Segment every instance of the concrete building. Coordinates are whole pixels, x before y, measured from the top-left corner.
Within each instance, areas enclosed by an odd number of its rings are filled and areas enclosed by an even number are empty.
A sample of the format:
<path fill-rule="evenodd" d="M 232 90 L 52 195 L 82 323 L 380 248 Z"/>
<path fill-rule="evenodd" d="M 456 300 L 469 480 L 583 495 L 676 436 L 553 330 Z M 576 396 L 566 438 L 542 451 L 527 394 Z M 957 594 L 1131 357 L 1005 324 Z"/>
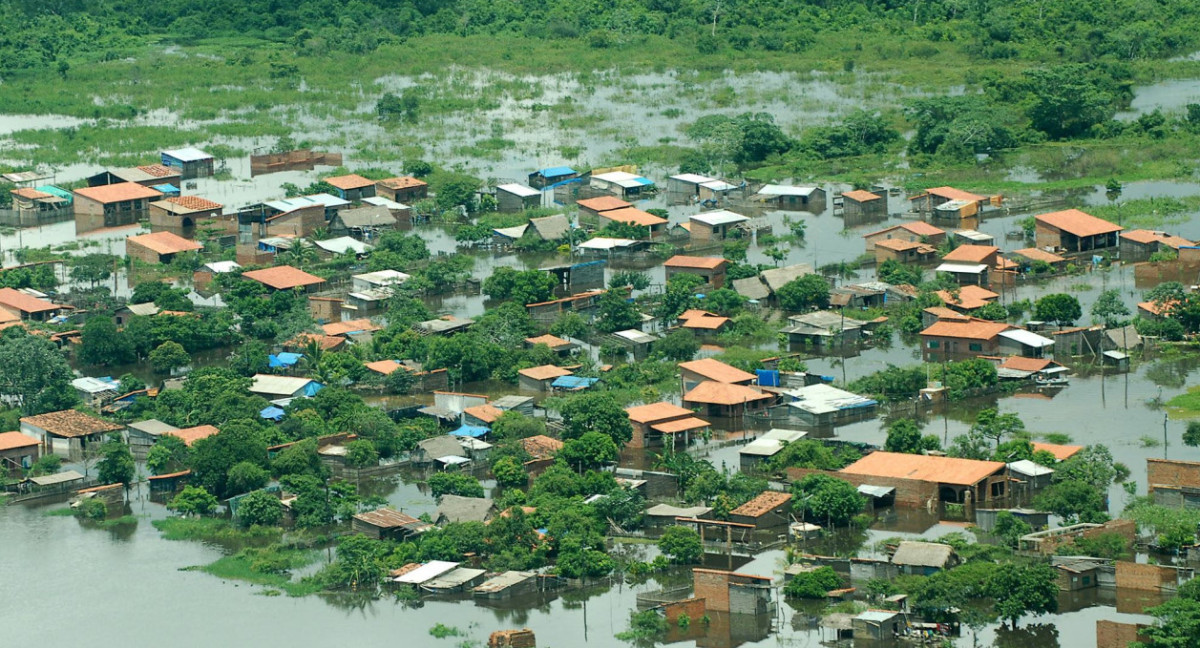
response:
<path fill-rule="evenodd" d="M 150 202 L 164 196 L 161 192 L 138 184 L 126 182 L 101 186 L 80 188 L 74 191 L 75 198 L 73 203 L 77 232 L 85 232 L 101 229 L 135 224 L 140 220 L 148 220 L 150 216 Z"/>
<path fill-rule="evenodd" d="M 109 433 L 122 431 L 122 426 L 73 410 L 63 410 L 27 417 L 20 419 L 20 429 L 22 433 L 37 439 L 41 445 L 41 454 L 55 454 L 71 462 L 81 461 L 99 447 Z"/>
<path fill-rule="evenodd" d="M 402 176 L 376 181 L 376 188 L 377 195 L 405 205 L 411 205 L 428 197 L 428 186 L 425 181 L 409 176 Z"/>
<path fill-rule="evenodd" d="M 919 213 L 944 216 L 951 215 L 957 218 L 964 218 L 977 215 L 988 202 L 988 197 L 946 186 L 929 189 L 909 198 L 912 211 Z"/>
<path fill-rule="evenodd" d="M 728 237 L 731 233 L 750 220 L 748 217 L 726 210 L 699 213 L 690 217 L 690 237 L 693 242 L 702 243 L 713 241 L 721 241 Z"/>
<path fill-rule="evenodd" d="M 1157 504 L 1174 508 L 1200 508 L 1200 462 L 1147 458 L 1147 475 L 1148 493 Z"/>
<path fill-rule="evenodd" d="M 150 265 L 170 264 L 180 254 L 199 251 L 203 249 L 203 245 L 193 240 L 187 239 L 168 231 L 162 231 L 153 233 L 131 236 L 126 239 L 126 255 L 130 258 Z"/>
<path fill-rule="evenodd" d="M 136 460 L 144 461 L 150 450 L 162 435 L 178 431 L 178 428 L 156 419 L 150 419 L 127 424 L 126 429 L 126 436 L 131 452 Z"/>
<path fill-rule="evenodd" d="M 241 277 L 258 282 L 273 290 L 290 290 L 299 288 L 309 292 L 324 283 L 324 279 L 290 266 L 285 265 L 269 268 L 244 272 Z"/>
<path fill-rule="evenodd" d="M 843 217 L 847 226 L 854 226 L 863 223 L 881 220 L 887 218 L 888 209 L 886 196 L 863 190 L 854 190 L 841 193 L 843 204 Z"/>
<path fill-rule="evenodd" d="M 1036 245 L 1040 248 L 1050 248 L 1068 253 L 1077 253 L 1104 250 L 1117 247 L 1119 239 L 1118 235 L 1124 228 L 1076 209 L 1036 215 Z"/>
<path fill-rule="evenodd" d="M 698 276 L 704 281 L 704 285 L 716 289 L 724 287 L 726 270 L 729 264 L 726 259 L 718 257 L 701 257 L 681 255 L 676 255 L 665 261 L 664 265 L 667 283 L 669 283 L 672 276 L 679 274 L 690 274 Z"/>
<path fill-rule="evenodd" d="M 685 406 L 699 409 L 702 415 L 728 417 L 738 417 L 766 409 L 773 400 L 772 396 L 747 386 L 721 383 L 713 381 L 704 381 L 683 395 L 683 402 Z"/>
<path fill-rule="evenodd" d="M 701 359 L 679 363 L 682 392 L 689 391 L 701 383 L 707 381 L 749 386 L 755 382 L 756 375 L 737 368 L 713 358 L 703 358 Z"/>
<path fill-rule="evenodd" d="M 199 149 L 192 147 L 179 148 L 181 149 L 161 151 L 161 162 L 163 166 L 176 170 L 183 180 L 213 176 L 215 172 L 213 156 Z"/>
<path fill-rule="evenodd" d="M 376 182 L 356 174 L 345 175 L 325 178 L 324 182 L 334 187 L 338 196 L 342 199 L 352 202 L 360 202 L 365 198 L 376 196 Z"/>
<path fill-rule="evenodd" d="M 891 563 L 897 566 L 901 574 L 927 576 L 939 571 L 953 567 L 957 562 L 952 547 L 947 544 L 916 541 L 901 541 L 891 557 Z"/>

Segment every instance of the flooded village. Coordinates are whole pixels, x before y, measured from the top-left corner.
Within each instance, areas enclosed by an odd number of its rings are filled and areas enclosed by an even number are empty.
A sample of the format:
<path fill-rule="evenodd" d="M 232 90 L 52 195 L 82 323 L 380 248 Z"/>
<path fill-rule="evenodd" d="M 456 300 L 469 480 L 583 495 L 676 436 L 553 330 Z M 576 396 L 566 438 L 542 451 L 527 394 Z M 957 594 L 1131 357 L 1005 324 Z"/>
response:
<path fill-rule="evenodd" d="M 587 104 L 586 80 L 563 75 L 540 78 L 536 101 L 496 100 L 487 134 L 466 115 L 444 116 L 418 156 L 368 143 L 419 123 L 403 93 L 421 79 L 384 77 L 350 117 L 309 114 L 291 134 L 203 138 L 121 153 L 122 164 L 97 163 L 94 151 L 69 164 L 38 163 L 20 132 L 96 126 L 64 115 L 0 117 L 0 477 L 0 570 L 11 590 L 43 594 L 43 601 L 0 614 L 15 643 L 339 644 L 439 646 L 1004 646 L 1108 648 L 1178 646 L 1200 601 L 1200 398 L 1193 375 L 1200 364 L 1200 183 L 1191 167 L 1168 178 L 1057 186 L 1070 169 L 994 168 L 951 187 L 905 170 L 916 149 L 858 151 L 887 158 L 888 174 L 819 173 L 780 157 L 799 146 L 791 128 L 908 96 L 895 86 L 861 100 L 810 79 L 811 98 L 784 96 L 797 77 L 764 72 L 723 79 L 744 103 L 664 112 L 674 96 L 697 92 L 686 73 L 651 71 L 589 90 L 604 117 L 591 138 L 536 115 L 567 103 Z M 1142 117 L 1193 107 L 1194 80 L 1135 88 L 1120 119 L 1131 128 L 1195 128 L 1182 116 L 1161 127 Z M 637 148 L 676 131 L 696 144 L 697 158 L 649 159 Z M 120 128 L 195 126 L 169 110 L 133 117 Z M 858 115 L 883 131 L 880 142 L 918 141 L 927 135 Z M 46 621 L 69 601 L 81 605 L 78 623 Z M 831 125 L 823 146 L 848 146 Z M 1065 166 L 1084 154 L 1057 150 Z"/>

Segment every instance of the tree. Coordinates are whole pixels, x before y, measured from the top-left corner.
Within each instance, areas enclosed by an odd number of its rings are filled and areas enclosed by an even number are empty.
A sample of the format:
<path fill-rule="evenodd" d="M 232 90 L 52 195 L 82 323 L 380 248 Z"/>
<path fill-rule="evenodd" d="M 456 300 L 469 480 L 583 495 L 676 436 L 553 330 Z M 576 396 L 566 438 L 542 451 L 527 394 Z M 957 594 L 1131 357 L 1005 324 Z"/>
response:
<path fill-rule="evenodd" d="M 247 493 L 261 489 L 269 482 L 270 475 L 265 469 L 254 463 L 247 461 L 243 461 L 233 466 L 229 471 L 227 479 L 227 487 L 230 492 L 237 493 Z"/>
<path fill-rule="evenodd" d="M 1098 321 L 1104 324 L 1106 328 L 1112 328 L 1118 325 L 1122 318 L 1129 315 L 1130 311 L 1123 301 L 1119 289 L 1104 290 L 1091 307 L 1090 312 L 1094 321 Z"/>
<path fill-rule="evenodd" d="M 1008 511 L 1000 511 L 996 516 L 995 525 L 992 530 L 991 534 L 1002 540 L 1005 546 L 1014 549 L 1018 548 L 1020 537 L 1033 532 L 1032 526 Z"/>
<path fill-rule="evenodd" d="M 573 397 L 562 406 L 560 411 L 565 427 L 562 434 L 564 440 L 580 438 L 589 431 L 600 432 L 609 436 L 617 447 L 621 448 L 632 439 L 633 431 L 628 415 L 612 395 L 598 392 L 584 394 Z"/>
<path fill-rule="evenodd" d="M 846 481 L 827 475 L 818 473 L 809 475 L 792 485 L 793 507 L 801 511 L 807 519 L 823 521 L 830 526 L 841 526 L 847 524 L 853 516 L 859 513 L 866 504 L 866 500 L 853 485 Z"/>
<path fill-rule="evenodd" d="M 1138 648 L 1190 648 L 1196 645 L 1196 638 L 1200 636 L 1200 602 L 1190 597 L 1179 596 L 1157 606 L 1149 608 L 1145 611 L 1158 621 L 1140 631 L 1139 636 L 1145 637 L 1146 641 L 1129 644 Z"/>
<path fill-rule="evenodd" d="M 374 443 L 368 439 L 360 439 L 346 443 L 346 456 L 345 461 L 347 466 L 354 468 L 362 468 L 378 466 L 380 458 L 379 453 Z"/>
<path fill-rule="evenodd" d="M 940 444 L 936 436 L 930 435 L 921 436 L 919 426 L 911 419 L 898 419 L 889 426 L 884 451 L 913 454 L 923 454 L 929 450 L 940 450 Z"/>
<path fill-rule="evenodd" d="M 778 289 L 777 295 L 781 308 L 788 311 L 801 311 L 816 307 L 823 308 L 828 306 L 830 295 L 830 286 L 828 281 L 819 275 L 809 274 L 791 281 Z"/>
<path fill-rule="evenodd" d="M 494 463 L 492 467 L 492 472 L 498 485 L 510 488 L 525 487 L 528 483 L 528 475 L 523 465 L 516 458 L 509 456 L 501 458 Z"/>
<path fill-rule="evenodd" d="M 1010 564 L 993 571 L 987 585 L 988 594 L 993 600 L 996 614 L 1002 619 L 1010 620 L 1012 629 L 1016 629 L 1018 620 L 1025 615 L 1038 615 L 1058 612 L 1058 599 L 1057 572 L 1052 566 L 1040 564 Z"/>
<path fill-rule="evenodd" d="M 447 494 L 468 497 L 483 498 L 485 493 L 482 484 L 476 479 L 468 474 L 461 473 L 441 472 L 430 477 L 427 482 L 432 495 L 437 498 Z"/>
<path fill-rule="evenodd" d="M 1024 73 L 1033 99 L 1027 111 L 1032 127 L 1044 133 L 1052 139 L 1067 139 L 1084 135 L 1094 126 L 1111 119 L 1115 112 L 1113 96 L 1099 87 L 1095 74 L 1082 65 L 1060 65 L 1055 67 L 1030 70 Z"/>
<path fill-rule="evenodd" d="M 1002 438 L 1025 432 L 1025 426 L 1022 420 L 1015 414 L 1009 413 L 1001 414 L 994 408 L 983 409 L 976 417 L 976 422 L 972 425 L 971 432 L 992 440 L 998 448 Z"/>
<path fill-rule="evenodd" d="M 642 272 L 626 270 L 622 270 L 613 273 L 609 284 L 610 288 L 620 288 L 628 286 L 635 290 L 643 290 L 649 287 L 650 283 L 650 278 L 646 273 Z"/>
<path fill-rule="evenodd" d="M 237 513 L 237 519 L 242 526 L 271 526 L 278 525 L 282 519 L 283 513 L 283 506 L 278 497 L 264 490 L 256 490 L 248 494 L 239 501 Z"/>
<path fill-rule="evenodd" d="M 908 285 L 917 286 L 923 282 L 923 270 L 916 266 L 905 265 L 893 259 L 888 259 L 877 266 L 876 271 L 879 280 L 896 285 Z"/>
<path fill-rule="evenodd" d="M 689 527 L 679 526 L 671 526 L 666 529 L 657 544 L 662 553 L 667 556 L 672 564 L 698 564 L 703 554 L 703 547 L 698 533 Z"/>
<path fill-rule="evenodd" d="M 1072 323 L 1081 317 L 1082 311 L 1078 299 L 1068 294 L 1058 293 L 1044 296 L 1035 302 L 1034 311 L 1034 317 L 1039 320 L 1056 322 L 1060 328 Z"/>
<path fill-rule="evenodd" d="M 287 475 L 308 475 L 324 480 L 328 474 L 328 470 L 322 462 L 318 450 L 317 439 L 309 438 L 294 443 L 283 450 L 271 461 L 271 472 L 275 475 L 281 477 Z"/>
<path fill-rule="evenodd" d="M 196 441 L 192 449 L 191 465 L 196 483 L 220 498 L 224 498 L 238 494 L 228 489 L 228 473 L 232 467 L 242 462 L 250 462 L 261 467 L 266 465 L 267 447 L 256 422 L 252 424 L 244 421 L 232 421 L 224 425 L 219 433 Z"/>
<path fill-rule="evenodd" d="M 79 357 L 82 362 L 93 365 L 107 366 L 132 363 L 135 359 L 134 347 L 126 336 L 118 330 L 112 318 L 104 315 L 98 315 L 89 319 L 82 329 Z"/>
<path fill-rule="evenodd" d="M 619 453 L 618 448 L 610 435 L 595 431 L 588 431 L 577 438 L 567 440 L 558 456 L 580 472 L 598 468 L 606 464 L 616 463 Z"/>
<path fill-rule="evenodd" d="M 28 334 L 22 327 L 9 327 L 0 334 L 0 394 L 18 404 L 23 414 L 31 415 L 71 408 L 78 400 L 76 392 L 69 383 L 75 376 L 62 353 L 49 339 Z"/>
<path fill-rule="evenodd" d="M 789 598 L 825 599 L 829 591 L 843 587 L 842 580 L 832 568 L 827 566 L 823 566 L 809 571 L 803 571 L 795 575 L 787 584 L 784 589 L 784 595 Z"/>
<path fill-rule="evenodd" d="M 521 305 L 544 302 L 551 298 L 558 282 L 552 274 L 541 270 L 531 270 L 519 271 L 507 266 L 500 266 L 483 282 L 482 292 L 493 299 L 504 300 L 510 299 Z"/>
<path fill-rule="evenodd" d="M 156 372 L 167 373 L 175 369 L 186 366 L 191 362 L 191 357 L 181 344 L 171 341 L 166 341 L 153 350 L 150 355 L 150 362 Z"/>
<path fill-rule="evenodd" d="M 186 516 L 201 516 L 211 514 L 218 506 L 218 499 L 201 487 L 188 485 L 168 503 L 167 508 Z"/>
<path fill-rule="evenodd" d="M 113 434 L 102 445 L 100 450 L 102 457 L 98 465 L 99 477 L 100 481 L 105 484 L 121 483 L 128 487 L 134 480 L 136 476 L 136 465 L 128 446 L 121 440 L 119 435 Z"/>
<path fill-rule="evenodd" d="M 610 290 L 602 295 L 598 300 L 595 327 L 600 333 L 608 333 L 633 328 L 641 324 L 641 315 L 621 290 Z"/>
<path fill-rule="evenodd" d="M 654 344 L 654 354 L 676 362 L 691 361 L 700 348 L 700 342 L 690 330 L 684 329 L 678 329 L 668 334 Z"/>
<path fill-rule="evenodd" d="M 167 474 L 183 470 L 187 467 L 190 455 L 190 449 L 181 438 L 171 435 L 161 435 L 149 451 L 146 458 L 147 467 L 153 475 Z"/>
<path fill-rule="evenodd" d="M 1200 446 L 1200 421 L 1189 421 L 1186 429 L 1183 434 L 1182 439 L 1184 444 L 1193 447 Z"/>
<path fill-rule="evenodd" d="M 514 410 L 505 411 L 492 425 L 491 432 L 492 438 L 499 441 L 525 438 L 533 436 L 544 435 L 546 431 L 545 423 L 540 419 L 527 416 Z"/>
<path fill-rule="evenodd" d="M 1041 510 L 1048 511 L 1062 518 L 1064 524 L 1073 524 L 1077 522 L 1100 523 L 1108 520 L 1105 492 L 1098 490 L 1086 482 L 1077 480 L 1068 480 L 1054 483 L 1035 499 L 1035 505 Z"/>

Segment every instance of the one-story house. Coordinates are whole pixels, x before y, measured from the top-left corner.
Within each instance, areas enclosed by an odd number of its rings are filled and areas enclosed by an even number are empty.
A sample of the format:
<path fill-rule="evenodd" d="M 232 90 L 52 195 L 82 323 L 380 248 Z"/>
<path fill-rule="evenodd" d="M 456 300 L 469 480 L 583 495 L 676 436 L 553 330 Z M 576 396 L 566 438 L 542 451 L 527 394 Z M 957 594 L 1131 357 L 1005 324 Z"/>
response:
<path fill-rule="evenodd" d="M 557 378 L 572 375 L 572 371 L 553 365 L 542 365 L 542 366 L 527 368 L 518 370 L 518 384 L 520 388 L 535 391 L 549 391 L 551 383 Z"/>
<path fill-rule="evenodd" d="M 539 189 L 543 189 L 549 186 L 573 179 L 579 176 L 578 172 L 571 168 L 566 166 L 558 166 L 541 169 L 528 174 L 527 181 L 530 186 Z"/>
<path fill-rule="evenodd" d="M 433 528 L 433 524 L 425 523 L 418 519 L 390 508 L 386 507 L 354 515 L 352 519 L 352 531 L 377 540 L 406 540 Z"/>
<path fill-rule="evenodd" d="M 691 240 L 695 242 L 720 241 L 726 239 L 729 233 L 750 220 L 747 216 L 725 210 L 698 213 L 690 217 L 691 225 L 689 229 Z"/>
<path fill-rule="evenodd" d="M 518 183 L 509 183 L 496 186 L 495 193 L 498 212 L 514 212 L 537 208 L 541 205 L 542 195 L 540 191 L 531 187 Z"/>
<path fill-rule="evenodd" d="M 650 238 L 656 238 L 667 233 L 666 227 L 668 223 L 666 219 L 631 206 L 626 208 L 608 210 L 599 213 L 598 218 L 599 227 L 602 228 L 612 223 L 623 224 L 643 227 L 647 228 Z"/>
<path fill-rule="evenodd" d="M 130 258 L 149 264 L 170 264 L 177 255 L 188 252 L 195 252 L 203 249 L 203 245 L 193 240 L 187 239 L 168 231 L 157 232 L 127 237 L 126 242 L 126 255 Z"/>
<path fill-rule="evenodd" d="M 701 412 L 711 416 L 738 417 L 748 413 L 761 411 L 767 407 L 774 398 L 770 395 L 746 386 L 721 383 L 713 381 L 705 381 L 683 395 L 683 404 L 688 407 L 700 408 Z"/>
<path fill-rule="evenodd" d="M 213 156 L 195 147 L 185 147 L 178 149 L 161 151 L 160 158 L 163 166 L 177 170 L 183 180 L 212 176 L 215 172 Z"/>
<path fill-rule="evenodd" d="M 389 207 L 369 205 L 351 209 L 341 210 L 329 223 L 330 233 L 336 236 L 350 236 L 361 240 L 377 237 L 382 232 L 396 229 L 399 221 L 393 211 Z"/>
<path fill-rule="evenodd" d="M 156 419 L 150 419 L 127 424 L 126 429 L 126 436 L 131 452 L 136 460 L 144 461 L 150 450 L 162 435 L 176 431 L 180 429 Z"/>
<path fill-rule="evenodd" d="M 123 182 L 114 184 L 76 189 L 73 205 L 77 232 L 83 232 L 135 224 L 140 220 L 150 219 L 149 206 L 151 201 L 160 199 L 164 194 L 156 190 L 136 183 Z"/>
<path fill-rule="evenodd" d="M 102 444 L 108 434 L 121 431 L 122 426 L 75 410 L 64 410 L 20 418 L 20 433 L 36 438 L 42 446 L 41 454 L 56 454 L 72 462 L 82 461 L 86 455 L 90 455 L 94 446 Z"/>
<path fill-rule="evenodd" d="M 428 194 L 428 185 L 425 181 L 409 176 L 403 176 L 380 180 L 375 183 L 377 195 L 381 196 L 406 205 L 412 205 L 418 201 L 426 198 Z"/>
<path fill-rule="evenodd" d="M 0 476 L 6 475 L 11 478 L 17 478 L 23 476 L 23 471 L 29 469 L 40 456 L 40 447 L 41 443 L 38 438 L 19 432 L 11 431 L 0 433 Z"/>
<path fill-rule="evenodd" d="M 289 290 L 299 288 L 309 292 L 324 283 L 324 279 L 287 265 L 243 272 L 242 277 L 262 284 L 273 290 Z"/>
<path fill-rule="evenodd" d="M 790 520 L 788 513 L 792 498 L 792 494 L 768 490 L 761 493 L 757 496 L 744 504 L 730 511 L 730 521 L 735 523 L 752 525 L 756 529 L 772 528 L 786 525 Z"/>
<path fill-rule="evenodd" d="M 231 219 L 223 219 L 223 204 L 197 196 L 174 196 L 158 200 L 149 204 L 150 227 L 157 229 L 163 228 L 175 231 L 185 231 L 196 226 L 200 221 L 220 221 L 227 226 L 228 234 L 236 230 L 236 223 Z"/>
<path fill-rule="evenodd" d="M 1181 237 L 1170 235 L 1165 232 L 1142 229 L 1137 229 L 1120 233 L 1119 239 L 1119 248 L 1122 261 L 1133 261 L 1144 260 L 1153 254 L 1165 249 L 1177 252 L 1181 247 L 1194 247 L 1195 243 Z"/>
<path fill-rule="evenodd" d="M 753 472 L 761 462 L 768 460 L 784 449 L 787 444 L 802 440 L 808 433 L 804 431 L 780 429 L 776 428 L 770 430 L 739 450 L 739 464 L 742 472 Z"/>
<path fill-rule="evenodd" d="M 999 294 L 976 285 L 966 285 L 954 291 L 940 290 L 935 293 L 948 308 L 965 313 L 972 311 L 995 302 L 999 298 Z"/>
<path fill-rule="evenodd" d="M 595 228 L 603 227 L 600 217 L 603 213 L 632 207 L 632 203 L 610 196 L 601 196 L 594 198 L 584 199 L 576 202 L 579 212 L 577 221 L 581 225 L 585 225 Z"/>
<path fill-rule="evenodd" d="M 758 190 L 754 200 L 763 202 L 780 209 L 794 209 L 818 213 L 823 212 L 827 205 L 827 195 L 825 189 L 814 186 L 796 186 L 768 184 Z"/>
<path fill-rule="evenodd" d="M 895 240 L 922 243 L 932 246 L 940 245 L 946 238 L 946 231 L 923 221 L 911 221 L 895 225 L 863 235 L 866 251 L 870 253 L 880 241 Z"/>
<path fill-rule="evenodd" d="M 960 217 L 968 217 L 977 215 L 984 205 L 989 201 L 988 197 L 946 186 L 927 189 L 921 193 L 910 197 L 911 208 L 914 212 L 930 214 L 938 213 L 938 208 L 947 205 L 953 207 L 954 215 Z"/>
<path fill-rule="evenodd" d="M 818 347 L 827 347 L 839 344 L 856 342 L 862 335 L 862 323 L 833 311 L 817 311 L 788 317 L 790 324 L 781 331 L 788 335 L 789 343 L 800 344 L 808 344 Z"/>
<path fill-rule="evenodd" d="M 908 480 L 928 483 L 931 487 L 936 486 L 939 500 L 944 502 L 977 504 L 1005 496 L 1007 477 L 1005 473 L 1006 466 L 1003 462 L 984 461 L 927 455 L 921 455 L 875 451 L 837 472 L 841 474 L 871 478 L 877 478 L 890 485 L 887 480 Z"/>
<path fill-rule="evenodd" d="M 497 510 L 492 499 L 484 498 L 465 497 L 454 495 L 443 495 L 440 500 L 435 520 L 439 526 L 454 522 L 486 522 L 492 519 Z"/>
<path fill-rule="evenodd" d="M 1060 270 L 1064 268 L 1067 262 L 1065 258 L 1052 252 L 1047 251 L 1036 247 L 1029 247 L 1015 250 L 1008 254 L 1017 262 L 1020 269 L 1027 271 L 1032 267 L 1035 262 L 1042 262 L 1047 264 L 1055 270 Z"/>
<path fill-rule="evenodd" d="M 314 396 L 324 386 L 320 383 L 309 378 L 264 374 L 257 374 L 252 378 L 253 382 L 248 391 L 264 396 L 269 400 L 276 399 Z"/>
<path fill-rule="evenodd" d="M 737 368 L 713 358 L 705 358 L 696 360 L 679 363 L 680 375 L 683 392 L 689 391 L 702 382 L 709 381 L 714 381 L 727 384 L 752 385 L 756 379 L 756 375 Z"/>
<path fill-rule="evenodd" d="M 591 188 L 607 192 L 620 197 L 637 196 L 645 192 L 653 191 L 655 187 L 654 182 L 644 177 L 624 171 L 611 171 L 592 175 L 589 184 Z"/>
<path fill-rule="evenodd" d="M 953 549 L 950 545 L 946 544 L 915 541 L 901 541 L 891 558 L 892 564 L 896 565 L 903 574 L 928 576 L 938 571 L 953 567 L 957 562 Z"/>
<path fill-rule="evenodd" d="M 872 247 L 877 265 L 890 260 L 909 265 L 922 265 L 930 263 L 936 260 L 937 248 L 929 244 L 917 241 L 910 241 L 897 238 L 877 241 Z"/>
<path fill-rule="evenodd" d="M 628 446 L 635 448 L 642 448 L 654 446 L 665 445 L 664 436 L 672 436 L 672 448 L 675 444 L 675 435 L 680 434 L 693 436 L 710 426 L 709 422 L 696 417 L 694 411 L 666 402 L 659 402 L 626 408 L 626 412 L 630 419 L 633 429 L 633 437 Z"/>
<path fill-rule="evenodd" d="M 1118 235 L 1124 228 L 1076 209 L 1071 209 L 1036 216 L 1036 245 L 1040 248 L 1051 248 L 1069 253 L 1076 253 L 1113 248 L 1118 246 L 1119 239 Z"/>
<path fill-rule="evenodd" d="M 790 416 L 804 425 L 815 427 L 826 427 L 846 424 L 875 417 L 879 402 L 821 382 L 803 387 L 781 392 L 789 411 Z"/>
<path fill-rule="evenodd" d="M 888 206 L 886 196 L 863 190 L 853 190 L 841 193 L 843 208 L 843 216 L 847 224 L 853 225 L 862 222 L 881 220 L 887 217 Z"/>
<path fill-rule="evenodd" d="M 725 274 L 729 263 L 726 259 L 718 257 L 701 257 L 681 255 L 675 255 L 663 263 L 668 284 L 671 277 L 678 274 L 690 274 L 702 277 L 704 284 L 716 289 L 723 287 L 725 283 Z"/>

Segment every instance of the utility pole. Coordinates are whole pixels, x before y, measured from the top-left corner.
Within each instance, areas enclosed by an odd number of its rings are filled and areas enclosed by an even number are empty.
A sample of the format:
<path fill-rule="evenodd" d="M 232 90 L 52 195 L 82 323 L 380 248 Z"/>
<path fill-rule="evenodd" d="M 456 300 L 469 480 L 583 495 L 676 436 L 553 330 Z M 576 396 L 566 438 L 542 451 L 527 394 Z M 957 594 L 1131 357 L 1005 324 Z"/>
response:
<path fill-rule="evenodd" d="M 1167 458 L 1167 452 L 1168 442 L 1167 433 L 1169 417 L 1167 414 L 1164 414 L 1163 425 L 1164 438 L 1163 445 L 1163 457 L 1165 461 Z"/>

